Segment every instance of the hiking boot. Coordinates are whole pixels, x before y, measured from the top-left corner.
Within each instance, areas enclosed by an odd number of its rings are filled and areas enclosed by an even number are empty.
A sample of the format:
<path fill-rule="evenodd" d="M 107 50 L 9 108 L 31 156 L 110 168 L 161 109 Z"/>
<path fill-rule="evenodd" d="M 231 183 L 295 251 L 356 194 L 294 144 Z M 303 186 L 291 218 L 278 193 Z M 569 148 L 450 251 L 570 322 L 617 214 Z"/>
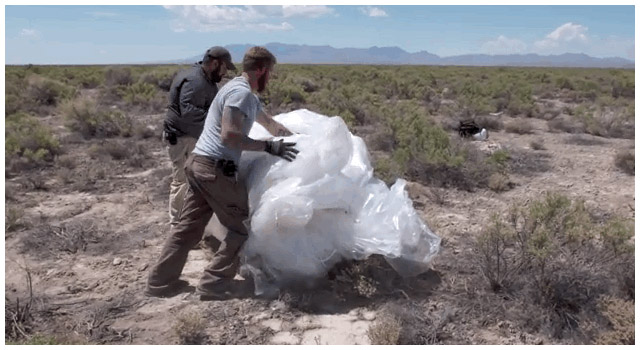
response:
<path fill-rule="evenodd" d="M 196 293 L 200 296 L 200 300 L 226 300 L 236 298 L 245 298 L 251 295 L 250 285 L 246 281 L 236 280 L 223 280 L 212 284 L 208 284 L 206 287 L 201 284 L 196 288 Z"/>
<path fill-rule="evenodd" d="M 179 294 L 186 289 L 189 285 L 188 281 L 182 280 L 177 280 L 165 286 L 152 286 L 148 284 L 144 292 L 144 295 L 150 297 L 167 298 L 172 297 Z"/>

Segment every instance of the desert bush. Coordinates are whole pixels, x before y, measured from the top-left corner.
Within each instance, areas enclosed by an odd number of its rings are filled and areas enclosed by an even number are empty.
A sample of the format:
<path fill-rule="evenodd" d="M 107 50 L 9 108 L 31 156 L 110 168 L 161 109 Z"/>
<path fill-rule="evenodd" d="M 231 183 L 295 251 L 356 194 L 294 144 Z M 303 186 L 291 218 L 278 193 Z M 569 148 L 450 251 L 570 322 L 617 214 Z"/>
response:
<path fill-rule="evenodd" d="M 503 129 L 504 125 L 502 121 L 499 116 L 482 115 L 480 116 L 475 117 L 475 121 L 479 126 L 487 129 L 488 130 L 499 131 Z"/>
<path fill-rule="evenodd" d="M 378 316 L 375 322 L 367 329 L 367 335 L 369 338 L 372 345 L 398 345 L 402 326 L 401 322 L 394 316 L 386 313 Z"/>
<path fill-rule="evenodd" d="M 5 206 L 5 232 L 11 232 L 16 230 L 24 226 L 24 218 L 25 212 L 20 208 L 11 206 Z"/>
<path fill-rule="evenodd" d="M 173 80 L 179 70 L 184 68 L 183 66 L 175 65 L 169 65 L 167 66 L 157 66 L 152 68 L 148 70 L 143 71 L 140 75 L 138 82 L 142 82 L 147 83 L 153 85 L 157 87 L 162 91 L 168 92 L 170 89 Z"/>
<path fill-rule="evenodd" d="M 16 94 L 11 94 L 8 90 L 5 94 L 5 117 L 9 115 L 15 114 L 23 110 L 26 110 L 26 104 L 23 98 Z"/>
<path fill-rule="evenodd" d="M 579 110 L 576 115 L 585 126 L 587 133 L 598 136 L 609 137 L 633 139 L 635 137 L 633 120 L 627 120 L 618 113 L 611 111 L 594 108 L 589 110 L 583 109 Z"/>
<path fill-rule="evenodd" d="M 126 158 L 130 154 L 130 150 L 128 148 L 124 143 L 117 141 L 107 141 L 102 145 L 102 149 L 104 153 L 109 155 L 112 159 L 117 160 L 121 160 Z"/>
<path fill-rule="evenodd" d="M 15 302 L 5 295 L 5 342 L 10 344 L 14 342 L 18 344 L 29 339 L 32 332 L 34 319 L 32 311 L 33 307 L 33 291 L 31 273 L 29 269 L 25 267 L 27 278 L 27 285 L 29 293 L 28 298 L 23 298 L 22 305 L 20 298 L 16 298 Z"/>
<path fill-rule="evenodd" d="M 401 164 L 393 159 L 392 157 L 380 155 L 380 156 L 374 158 L 373 163 L 375 176 L 383 180 L 388 184 L 394 183 L 396 179 L 403 176 L 405 171 L 405 167 Z"/>
<path fill-rule="evenodd" d="M 515 242 L 515 234 L 511 228 L 496 215 L 494 215 L 489 226 L 485 228 L 478 237 L 476 247 L 478 261 L 482 274 L 488 281 L 491 289 L 494 291 L 499 291 L 513 283 L 512 279 L 521 267 L 522 263 L 512 249 Z"/>
<path fill-rule="evenodd" d="M 443 332 L 443 327 L 448 321 L 448 316 L 442 315 L 439 317 L 435 317 L 424 309 L 422 305 L 411 301 L 399 301 L 385 303 L 377 312 L 376 320 L 369 328 L 367 333 L 373 345 L 430 345 L 438 342 Z"/>
<path fill-rule="evenodd" d="M 129 67 L 108 67 L 105 72 L 105 82 L 108 86 L 123 85 L 131 85 L 134 81 L 132 72 Z"/>
<path fill-rule="evenodd" d="M 447 202 L 446 197 L 447 191 L 443 189 L 439 188 L 430 188 L 426 195 L 429 200 L 441 206 L 446 204 Z"/>
<path fill-rule="evenodd" d="M 574 85 L 571 79 L 567 77 L 563 76 L 556 78 L 556 86 L 561 89 L 574 90 Z"/>
<path fill-rule="evenodd" d="M 580 96 L 583 100 L 587 100 L 592 102 L 596 100 L 599 95 L 601 94 L 600 85 L 594 81 L 583 79 L 578 79 L 575 84 L 576 88 L 579 92 Z"/>
<path fill-rule="evenodd" d="M 178 344 L 191 345 L 203 344 L 206 340 L 207 336 L 205 332 L 206 324 L 202 316 L 196 312 L 183 312 L 177 316 L 176 321 L 173 326 L 173 331 L 178 339 Z"/>
<path fill-rule="evenodd" d="M 87 139 L 94 137 L 103 137 L 122 136 L 127 137 L 131 136 L 133 129 L 133 123 L 132 119 L 123 113 L 116 110 L 111 110 L 101 109 L 90 99 L 81 98 L 76 100 L 67 102 L 61 107 L 61 111 L 66 119 L 67 125 L 72 131 L 76 131 L 80 133 Z"/>
<path fill-rule="evenodd" d="M 586 130 L 584 124 L 577 120 L 568 116 L 561 115 L 554 119 L 548 121 L 547 124 L 550 131 L 555 132 L 580 133 L 584 133 Z"/>
<path fill-rule="evenodd" d="M 34 173 L 30 173 L 21 179 L 21 183 L 24 188 L 30 189 L 36 191 L 45 191 L 49 189 L 49 188 L 46 182 L 47 178 L 41 174 L 37 172 L 32 172 Z"/>
<path fill-rule="evenodd" d="M 505 173 L 508 169 L 508 165 L 511 158 L 509 151 L 506 149 L 499 149 L 489 155 L 486 160 L 489 163 L 495 166 L 496 169 L 503 173 Z"/>
<path fill-rule="evenodd" d="M 635 344 L 635 320 L 634 303 L 630 301 L 608 296 L 598 299 L 598 307 L 600 312 L 608 321 L 610 329 L 598 334 L 594 344 L 601 345 L 631 345 Z"/>
<path fill-rule="evenodd" d="M 530 147 L 535 150 L 545 150 L 546 148 L 544 145 L 544 141 L 541 139 L 537 139 L 539 140 L 532 140 L 530 143 Z"/>
<path fill-rule="evenodd" d="M 30 232 L 30 234 L 22 236 L 20 242 L 20 251 L 44 257 L 57 256 L 62 253 L 67 254 L 75 254 L 80 251 L 85 251 L 90 244 L 99 242 L 104 235 L 104 233 L 96 228 L 95 223 L 90 220 L 77 220 L 64 223 L 59 226 L 45 224 L 34 227 Z"/>
<path fill-rule="evenodd" d="M 516 120 L 508 122 L 505 127 L 505 131 L 507 132 L 521 134 L 529 134 L 533 133 L 533 128 L 532 123 L 525 119 L 519 119 L 521 120 Z"/>
<path fill-rule="evenodd" d="M 24 113 L 12 114 L 5 119 L 5 154 L 8 160 L 15 158 L 23 158 L 30 162 L 37 164 L 53 160 L 54 156 L 58 154 L 60 150 L 60 145 L 58 139 L 53 135 L 51 130 L 46 126 L 40 123 L 36 118 Z"/>
<path fill-rule="evenodd" d="M 606 142 L 599 138 L 597 138 L 593 136 L 587 135 L 571 135 L 565 139 L 565 143 L 569 144 L 573 144 L 583 146 L 604 145 Z"/>
<path fill-rule="evenodd" d="M 630 244 L 630 240 L 633 236 L 634 228 L 632 223 L 617 217 L 613 217 L 607 221 L 606 225 L 601 229 L 600 236 L 605 246 L 605 248 L 612 252 L 616 257 L 627 253 L 633 254 L 634 247 Z"/>
<path fill-rule="evenodd" d="M 494 173 L 490 175 L 488 182 L 488 188 L 495 192 L 503 192 L 511 189 L 511 183 L 507 175 L 503 173 Z"/>
<path fill-rule="evenodd" d="M 634 152 L 623 150 L 617 152 L 614 159 L 614 164 L 620 169 L 624 172 L 630 175 L 635 175 L 635 159 Z"/>
<path fill-rule="evenodd" d="M 137 122 L 134 126 L 133 133 L 137 138 L 142 139 L 147 139 L 155 136 L 159 136 L 158 132 L 154 129 L 146 125 L 141 124 Z"/>
<path fill-rule="evenodd" d="M 68 154 L 64 154 L 59 156 L 55 158 L 55 164 L 59 167 L 69 169 L 73 169 L 77 166 L 76 161 L 74 156 Z"/>
<path fill-rule="evenodd" d="M 267 96 L 268 104 L 272 105 L 273 107 L 277 107 L 294 103 L 304 103 L 306 100 L 306 93 L 301 86 L 293 83 L 280 81 L 276 83 L 274 80 L 274 84 L 270 84 L 268 89 Z"/>
<path fill-rule="evenodd" d="M 633 227 L 626 221 L 614 218 L 603 224 L 596 222 L 581 200 L 572 200 L 560 194 L 548 193 L 543 198 L 523 207 L 512 206 L 505 220 L 495 214 L 490 224 L 479 237 L 474 250 L 482 273 L 491 289 L 503 293 L 513 293 L 517 290 L 524 291 L 515 294 L 522 298 L 532 298 L 534 302 L 550 312 L 548 321 L 556 337 L 561 338 L 569 332 L 578 332 L 581 321 L 598 322 L 598 298 L 614 294 L 619 288 L 620 280 L 615 277 L 618 270 L 625 269 L 617 264 L 633 255 Z M 514 290 L 504 287 L 517 286 Z"/>
<path fill-rule="evenodd" d="M 134 105 L 146 104 L 151 101 L 154 97 L 156 93 L 156 89 L 153 85 L 143 82 L 139 82 L 129 85 L 125 85 L 119 86 L 117 90 L 119 95 L 128 103 Z"/>
<path fill-rule="evenodd" d="M 58 181 L 63 184 L 68 184 L 73 183 L 74 179 L 75 172 L 71 169 L 69 168 L 63 167 L 58 169 L 57 169 L 55 174 Z"/>
<path fill-rule="evenodd" d="M 27 95 L 36 105 L 55 106 L 62 101 L 72 97 L 75 93 L 75 89 L 64 84 L 41 76 L 31 76 L 28 80 L 27 91 L 26 89 Z"/>
<path fill-rule="evenodd" d="M 104 142 L 94 144 L 89 147 L 87 151 L 88 155 L 93 159 L 101 159 L 103 160 L 110 159 L 118 161 L 123 161 L 129 166 L 137 168 L 143 167 L 148 163 L 149 159 L 146 148 L 143 145 L 132 140 L 107 140 Z"/>
<path fill-rule="evenodd" d="M 105 151 L 104 153 L 103 146 L 104 143 L 93 143 L 88 147 L 87 152 L 90 158 L 96 160 L 94 159 L 107 160 L 107 155 Z"/>
<path fill-rule="evenodd" d="M 533 99 L 531 95 L 531 88 L 525 83 L 521 83 L 519 84 L 514 84 L 506 110 L 510 115 L 514 116 L 519 115 L 523 115 L 531 117 L 534 109 Z"/>
<path fill-rule="evenodd" d="M 632 80 L 621 82 L 616 80 L 613 85 L 611 93 L 611 96 L 615 98 L 623 97 L 626 98 L 635 98 L 635 85 Z"/>

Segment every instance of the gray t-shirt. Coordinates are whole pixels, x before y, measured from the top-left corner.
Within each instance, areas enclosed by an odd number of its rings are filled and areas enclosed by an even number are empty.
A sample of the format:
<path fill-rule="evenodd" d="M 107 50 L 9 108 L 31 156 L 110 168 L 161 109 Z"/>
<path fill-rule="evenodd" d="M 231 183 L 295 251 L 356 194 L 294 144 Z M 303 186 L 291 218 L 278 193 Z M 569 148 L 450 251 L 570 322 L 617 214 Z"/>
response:
<path fill-rule="evenodd" d="M 195 146 L 193 153 L 215 159 L 221 159 L 232 160 L 239 165 L 241 150 L 227 147 L 222 144 L 221 133 L 221 124 L 222 114 L 225 107 L 231 107 L 239 109 L 244 115 L 242 129 L 242 133 L 247 135 L 256 119 L 257 114 L 262 110 L 259 98 L 251 92 L 251 88 L 248 82 L 244 77 L 240 76 L 233 79 L 227 83 L 219 90 L 210 107 L 204 124 L 204 128 Z"/>

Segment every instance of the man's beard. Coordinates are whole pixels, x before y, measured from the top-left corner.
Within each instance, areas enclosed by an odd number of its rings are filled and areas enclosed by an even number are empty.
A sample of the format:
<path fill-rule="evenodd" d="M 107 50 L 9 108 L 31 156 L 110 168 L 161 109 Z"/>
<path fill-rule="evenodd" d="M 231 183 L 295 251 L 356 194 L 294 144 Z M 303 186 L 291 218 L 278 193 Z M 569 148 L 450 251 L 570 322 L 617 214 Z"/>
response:
<path fill-rule="evenodd" d="M 221 66 L 222 65 L 219 65 L 215 68 L 214 68 L 210 74 L 210 78 L 213 82 L 217 83 L 221 81 L 222 79 L 222 75 L 220 74 Z"/>
<path fill-rule="evenodd" d="M 267 83 L 266 76 L 267 78 L 267 73 L 265 72 L 258 80 L 258 87 L 257 91 L 260 93 L 262 93 L 266 88 Z"/>

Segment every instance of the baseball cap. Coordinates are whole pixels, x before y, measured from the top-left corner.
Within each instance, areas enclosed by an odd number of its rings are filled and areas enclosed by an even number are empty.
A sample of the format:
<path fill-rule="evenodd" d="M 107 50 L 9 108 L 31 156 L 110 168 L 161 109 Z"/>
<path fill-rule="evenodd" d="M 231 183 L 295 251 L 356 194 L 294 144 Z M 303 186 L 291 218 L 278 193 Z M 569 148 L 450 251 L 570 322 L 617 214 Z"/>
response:
<path fill-rule="evenodd" d="M 217 46 L 215 46 L 210 48 L 206 51 L 205 56 L 210 56 L 214 58 L 220 59 L 224 61 L 228 70 L 236 70 L 236 68 L 232 61 L 231 55 L 230 54 L 228 50 L 223 47 Z"/>

